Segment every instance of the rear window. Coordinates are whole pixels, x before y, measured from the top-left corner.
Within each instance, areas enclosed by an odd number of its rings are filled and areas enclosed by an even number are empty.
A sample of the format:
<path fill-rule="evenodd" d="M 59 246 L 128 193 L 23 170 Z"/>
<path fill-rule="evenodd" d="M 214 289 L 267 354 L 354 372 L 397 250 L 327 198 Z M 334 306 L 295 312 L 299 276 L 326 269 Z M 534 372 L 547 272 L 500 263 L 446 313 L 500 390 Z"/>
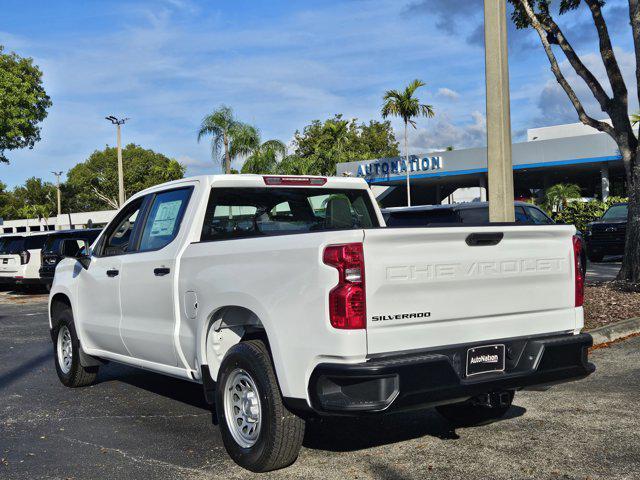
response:
<path fill-rule="evenodd" d="M 16 237 L 7 241 L 3 248 L 3 254 L 17 254 L 24 250 L 24 237 Z"/>
<path fill-rule="evenodd" d="M 331 230 L 341 230 L 370 228 L 380 226 L 367 191 L 360 190 L 302 188 L 214 188 L 211 192 L 205 218 L 201 237 L 201 241 L 222 240 L 262 236 L 270 236 Z"/>
<path fill-rule="evenodd" d="M 37 235 L 39 236 L 26 237 L 24 241 L 25 243 L 24 249 L 27 250 L 41 249 L 44 245 L 47 239 L 47 235 Z"/>
<path fill-rule="evenodd" d="M 57 234 L 49 235 L 42 249 L 44 253 L 56 254 L 60 253 L 61 244 L 64 239 L 68 239 L 87 240 L 91 244 L 96 239 L 100 232 L 100 230 L 89 230 L 84 232 L 77 232 L 62 234 Z"/>
<path fill-rule="evenodd" d="M 391 212 L 387 214 L 386 219 L 387 226 L 392 227 L 415 226 L 423 226 L 436 223 L 459 223 L 459 219 L 454 211 L 447 209 L 443 209 L 441 210 L 411 211 L 405 211 Z"/>
<path fill-rule="evenodd" d="M 45 243 L 42 249 L 43 252 L 48 253 L 60 253 L 60 247 L 62 240 L 66 237 L 58 236 L 50 236 Z"/>

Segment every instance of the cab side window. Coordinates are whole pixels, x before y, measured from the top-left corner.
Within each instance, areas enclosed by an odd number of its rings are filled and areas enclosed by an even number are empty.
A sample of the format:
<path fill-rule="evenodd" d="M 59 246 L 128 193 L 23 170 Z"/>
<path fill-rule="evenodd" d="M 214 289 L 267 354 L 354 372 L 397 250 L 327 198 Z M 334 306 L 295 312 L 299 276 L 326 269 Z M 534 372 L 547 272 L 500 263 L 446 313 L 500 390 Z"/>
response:
<path fill-rule="evenodd" d="M 102 252 L 102 256 L 111 256 L 124 254 L 134 249 L 133 240 L 133 235 L 135 224 L 140 212 L 143 202 L 143 197 L 135 201 L 119 214 L 114 221 L 108 228 L 106 232 L 104 245 Z"/>
<path fill-rule="evenodd" d="M 160 249 L 172 242 L 178 234 L 179 228 L 187 206 L 192 190 L 191 188 L 183 188 L 159 193 L 155 195 L 146 220 L 139 247 L 139 251 L 147 251 Z"/>

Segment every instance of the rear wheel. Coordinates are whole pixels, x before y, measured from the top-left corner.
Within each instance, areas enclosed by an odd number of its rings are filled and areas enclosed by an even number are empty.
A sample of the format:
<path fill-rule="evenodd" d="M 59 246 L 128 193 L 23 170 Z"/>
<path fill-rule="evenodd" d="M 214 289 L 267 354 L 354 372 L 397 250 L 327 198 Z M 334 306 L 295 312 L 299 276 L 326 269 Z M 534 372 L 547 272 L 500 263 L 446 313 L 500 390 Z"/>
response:
<path fill-rule="evenodd" d="M 458 427 L 477 426 L 490 423 L 503 417 L 511 407 L 515 392 L 510 391 L 506 392 L 498 392 L 482 396 L 484 403 L 479 403 L 478 399 L 474 399 L 464 402 L 435 407 L 437 411 L 454 426 Z"/>
<path fill-rule="evenodd" d="M 80 362 L 80 352 L 79 341 L 75 329 L 73 321 L 73 316 L 70 308 L 65 308 L 55 314 L 53 319 L 55 327 L 53 333 L 54 354 L 56 370 L 58 377 L 63 384 L 68 387 L 78 387 L 90 385 L 94 382 L 97 376 L 99 367 L 83 367 Z"/>
<path fill-rule="evenodd" d="M 304 421 L 288 410 L 284 405 L 268 351 L 264 343 L 258 339 L 237 344 L 229 350 L 221 365 L 216 386 L 216 410 L 224 444 L 228 453 L 238 465 L 255 472 L 265 472 L 285 467 L 293 463 L 296 459 L 302 444 L 305 426 Z"/>

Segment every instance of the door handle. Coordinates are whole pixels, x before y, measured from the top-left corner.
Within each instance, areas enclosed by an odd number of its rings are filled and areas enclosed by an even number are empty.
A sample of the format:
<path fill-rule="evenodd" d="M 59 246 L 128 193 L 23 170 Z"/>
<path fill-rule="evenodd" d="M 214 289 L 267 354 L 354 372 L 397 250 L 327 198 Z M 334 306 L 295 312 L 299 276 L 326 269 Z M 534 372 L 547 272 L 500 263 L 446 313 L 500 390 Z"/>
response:
<path fill-rule="evenodd" d="M 119 274 L 119 270 L 115 269 L 110 269 L 106 271 L 107 276 L 112 277 L 114 277 L 118 275 Z"/>
<path fill-rule="evenodd" d="M 154 269 L 154 275 L 157 276 L 162 276 L 166 275 L 170 273 L 170 268 L 166 267 L 160 267 Z"/>

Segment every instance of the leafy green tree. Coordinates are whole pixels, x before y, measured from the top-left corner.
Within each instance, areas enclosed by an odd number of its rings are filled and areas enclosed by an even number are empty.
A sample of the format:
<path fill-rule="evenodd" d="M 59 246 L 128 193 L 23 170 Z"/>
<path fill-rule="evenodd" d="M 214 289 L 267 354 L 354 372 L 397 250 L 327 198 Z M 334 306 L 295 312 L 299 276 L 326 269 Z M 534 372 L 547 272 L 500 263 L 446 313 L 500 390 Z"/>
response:
<path fill-rule="evenodd" d="M 62 198 L 71 199 L 68 208 L 75 211 L 88 211 L 106 209 L 118 209 L 118 203 L 117 148 L 107 146 L 105 149 L 93 152 L 87 160 L 75 166 L 69 171 Z M 176 161 L 161 154 L 134 144 L 129 144 L 122 151 L 123 162 L 125 195 L 129 196 L 151 186 L 168 181 L 183 178 L 186 168 Z"/>
<path fill-rule="evenodd" d="M 199 142 L 204 136 L 212 136 L 211 145 L 212 158 L 215 160 L 220 158 L 226 174 L 231 174 L 231 161 L 238 156 L 244 156 L 253 152 L 260 144 L 260 138 L 258 130 L 254 127 L 248 124 L 236 120 L 230 107 L 223 105 L 212 113 L 208 115 L 203 119 L 197 137 Z"/>
<path fill-rule="evenodd" d="M 551 211 L 558 211 L 564 209 L 567 205 L 568 199 L 579 198 L 582 196 L 580 187 L 578 185 L 566 183 L 566 184 L 561 183 L 552 186 L 545 191 L 545 207 Z"/>
<path fill-rule="evenodd" d="M 293 142 L 293 154 L 280 161 L 275 171 L 284 174 L 298 174 L 335 175 L 337 163 L 395 156 L 399 154 L 397 142 L 389 122 L 371 121 L 367 124 L 358 124 L 357 119 L 345 120 L 339 114 L 325 121 L 315 120 L 301 131 L 296 131 Z"/>
<path fill-rule="evenodd" d="M 414 79 L 403 91 L 393 90 L 388 90 L 383 97 L 383 105 L 381 111 L 382 117 L 385 118 L 392 116 L 401 118 L 404 124 L 404 141 L 407 170 L 407 204 L 411 207 L 410 182 L 410 176 L 408 142 L 407 134 L 409 125 L 416 129 L 416 123 L 414 119 L 421 116 L 426 117 L 433 117 L 435 114 L 433 107 L 427 104 L 421 104 L 416 95 L 416 91 L 421 87 L 426 85 L 422 80 Z"/>
<path fill-rule="evenodd" d="M 617 59 L 602 9 L 606 4 L 605 0 L 559 0 L 557 9 L 552 8 L 551 0 L 508 0 L 514 7 L 512 19 L 517 28 L 531 28 L 536 31 L 549 62 L 552 73 L 572 104 L 580 121 L 586 125 L 608 134 L 617 144 L 624 165 L 629 193 L 628 222 L 626 232 L 625 253 L 618 279 L 632 283 L 640 283 L 640 143 L 632 127 L 632 121 L 629 117 L 628 90 Z M 598 47 L 608 84 L 603 83 L 574 48 L 567 34 L 556 21 L 555 17 L 575 11 L 582 5 L 586 6 L 593 22 L 598 38 Z M 600 108 L 609 117 L 610 122 L 598 120 L 587 113 L 582 102 L 565 75 L 563 68 L 571 70 L 584 82 Z M 634 51 L 636 78 L 640 77 L 640 0 L 629 0 L 629 23 Z M 576 36 L 583 36 L 585 28 L 581 22 L 565 22 L 570 25 L 581 25 Z M 640 101 L 640 82 L 636 81 L 634 96 Z M 558 59 L 556 55 L 561 55 L 566 59 L 566 63 Z"/>
<path fill-rule="evenodd" d="M 51 182 L 44 182 L 41 178 L 31 177 L 25 181 L 24 185 L 18 186 L 11 191 L 7 191 L 4 184 L 0 185 L 0 214 L 5 219 L 28 218 L 47 218 L 56 214 L 56 188 Z"/>
<path fill-rule="evenodd" d="M 4 48 L 0 44 L 0 163 L 8 163 L 8 159 L 4 152 L 22 148 L 33 148 L 36 142 L 40 140 L 40 123 L 47 117 L 47 110 L 52 104 L 42 85 L 42 73 L 31 58 L 23 58 L 14 53 L 4 53 Z"/>
<path fill-rule="evenodd" d="M 310 158 L 302 157 L 298 157 L 294 155 L 289 155 L 282 159 L 277 165 L 274 173 L 284 175 L 299 175 L 324 174 L 313 169 L 312 161 Z"/>
<path fill-rule="evenodd" d="M 268 140 L 263 143 L 251 153 L 242 166 L 241 173 L 254 173 L 258 174 L 265 173 L 274 173 L 278 163 L 278 161 L 286 156 L 286 146 L 281 140 Z"/>

